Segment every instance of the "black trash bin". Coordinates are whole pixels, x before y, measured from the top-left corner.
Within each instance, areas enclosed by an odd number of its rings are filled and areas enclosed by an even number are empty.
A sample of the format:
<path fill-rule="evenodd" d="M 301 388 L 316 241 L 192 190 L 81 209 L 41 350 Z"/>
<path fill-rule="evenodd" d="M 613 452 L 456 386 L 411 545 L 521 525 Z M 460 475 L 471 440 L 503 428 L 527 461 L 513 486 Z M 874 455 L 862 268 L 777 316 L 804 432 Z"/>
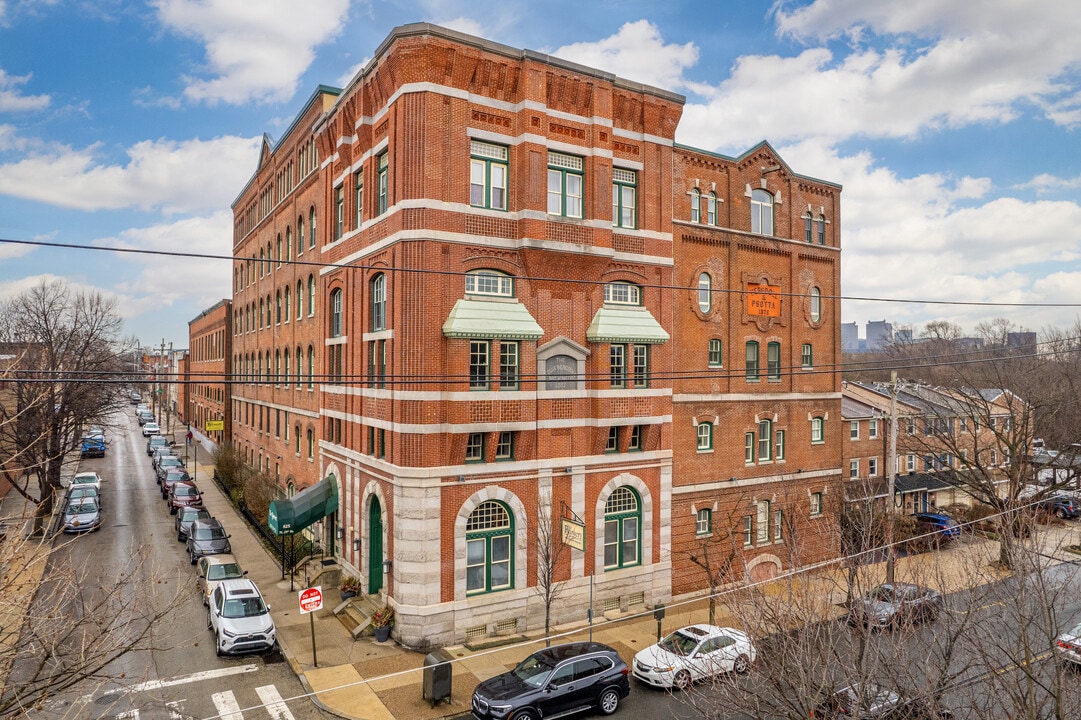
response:
<path fill-rule="evenodd" d="M 452 680 L 452 667 L 450 654 L 443 650 L 436 650 L 426 655 L 423 670 L 423 684 L 422 697 L 430 702 L 432 707 L 443 701 L 451 702 Z"/>

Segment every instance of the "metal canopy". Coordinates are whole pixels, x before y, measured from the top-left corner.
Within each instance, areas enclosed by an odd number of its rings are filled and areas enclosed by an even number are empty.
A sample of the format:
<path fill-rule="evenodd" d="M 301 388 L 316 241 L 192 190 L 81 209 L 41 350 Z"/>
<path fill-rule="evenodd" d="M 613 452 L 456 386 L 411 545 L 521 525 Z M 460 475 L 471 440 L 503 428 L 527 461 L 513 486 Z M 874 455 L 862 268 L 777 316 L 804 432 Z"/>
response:
<path fill-rule="evenodd" d="M 268 526 L 276 535 L 289 535 L 297 533 L 334 512 L 338 509 L 338 493 L 335 476 L 332 474 L 290 498 L 271 501 L 268 516 Z"/>

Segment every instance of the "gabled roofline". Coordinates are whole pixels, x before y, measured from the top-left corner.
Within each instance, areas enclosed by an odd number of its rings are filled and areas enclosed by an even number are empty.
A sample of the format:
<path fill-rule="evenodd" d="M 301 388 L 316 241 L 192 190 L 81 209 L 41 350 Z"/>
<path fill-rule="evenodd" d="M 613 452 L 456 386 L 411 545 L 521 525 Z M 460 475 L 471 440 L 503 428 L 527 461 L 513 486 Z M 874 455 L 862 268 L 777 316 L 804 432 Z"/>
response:
<path fill-rule="evenodd" d="M 842 191 L 843 186 L 838 183 L 795 172 L 791 167 L 767 140 L 762 140 L 736 157 L 729 156 L 719 153 L 676 142 L 673 147 L 675 148 L 703 154 L 734 163 L 738 163 L 764 147 L 781 162 L 787 173 L 793 177 L 808 181 L 830 186 Z"/>

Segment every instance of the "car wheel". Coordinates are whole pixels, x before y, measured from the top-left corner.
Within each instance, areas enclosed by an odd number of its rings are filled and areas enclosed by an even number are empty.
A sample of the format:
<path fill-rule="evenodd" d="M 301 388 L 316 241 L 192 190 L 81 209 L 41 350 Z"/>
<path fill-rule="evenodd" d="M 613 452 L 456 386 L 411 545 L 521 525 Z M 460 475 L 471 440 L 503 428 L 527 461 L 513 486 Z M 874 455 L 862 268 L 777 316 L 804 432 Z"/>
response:
<path fill-rule="evenodd" d="M 599 710 L 602 715 L 611 715 L 617 710 L 620 699 L 620 694 L 615 688 L 609 688 L 602 693 L 599 699 Z"/>
<path fill-rule="evenodd" d="M 178 542 L 184 542 L 185 538 L 183 534 L 178 532 L 177 537 Z"/>
<path fill-rule="evenodd" d="M 221 648 L 221 645 L 216 635 L 215 638 L 215 645 L 216 655 L 220 657 L 224 655 L 224 654 Z"/>
<path fill-rule="evenodd" d="M 749 657 L 744 654 L 740 654 L 735 660 L 733 667 L 734 672 L 738 674 L 746 674 L 750 669 L 751 662 Z"/>
<path fill-rule="evenodd" d="M 687 671 L 678 671 L 673 679 L 673 687 L 682 691 L 687 689 L 691 684 L 691 677 Z"/>
<path fill-rule="evenodd" d="M 170 507 L 170 514 L 172 515 L 176 515 L 177 513 L 177 507 L 173 506 L 175 507 Z"/>
<path fill-rule="evenodd" d="M 207 609 L 206 624 L 208 630 L 212 630 L 211 612 L 208 605 Z M 215 642 L 217 642 L 217 638 L 215 636 Z"/>
<path fill-rule="evenodd" d="M 195 565 L 197 561 L 197 560 L 193 552 L 189 552 L 190 563 L 191 565 Z"/>
<path fill-rule="evenodd" d="M 524 709 L 519 711 L 512 716 L 510 720 L 534 720 L 534 716 L 532 712 Z"/>

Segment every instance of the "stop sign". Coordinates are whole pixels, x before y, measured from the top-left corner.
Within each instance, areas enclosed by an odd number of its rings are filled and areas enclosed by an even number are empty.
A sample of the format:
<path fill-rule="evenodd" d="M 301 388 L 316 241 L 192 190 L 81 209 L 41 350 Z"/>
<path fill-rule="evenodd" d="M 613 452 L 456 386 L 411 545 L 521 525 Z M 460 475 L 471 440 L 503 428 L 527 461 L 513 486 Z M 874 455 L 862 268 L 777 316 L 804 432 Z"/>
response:
<path fill-rule="evenodd" d="M 307 614 L 322 609 L 323 605 L 323 600 L 320 586 L 305 589 L 299 592 L 299 608 L 301 614 Z"/>

